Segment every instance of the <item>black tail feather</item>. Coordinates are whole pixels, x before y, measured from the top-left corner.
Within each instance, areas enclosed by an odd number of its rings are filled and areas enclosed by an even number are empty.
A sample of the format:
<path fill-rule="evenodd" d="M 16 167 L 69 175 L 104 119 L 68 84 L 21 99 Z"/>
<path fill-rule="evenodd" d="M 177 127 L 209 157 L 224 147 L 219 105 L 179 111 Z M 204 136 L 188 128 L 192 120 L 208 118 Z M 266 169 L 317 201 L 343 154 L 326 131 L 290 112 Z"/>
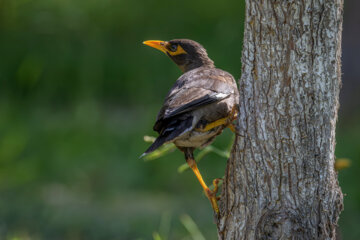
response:
<path fill-rule="evenodd" d="M 159 136 L 151 146 L 139 157 L 141 158 L 146 155 L 154 151 L 161 146 L 166 142 L 166 137 L 162 136 Z"/>
<path fill-rule="evenodd" d="M 177 120 L 170 122 L 164 131 L 162 131 L 160 135 L 155 141 L 140 157 L 141 158 L 146 155 L 154 151 L 165 143 L 170 141 L 190 130 L 191 130 L 193 116 L 190 116 L 184 120 L 178 121 L 180 120 Z"/>

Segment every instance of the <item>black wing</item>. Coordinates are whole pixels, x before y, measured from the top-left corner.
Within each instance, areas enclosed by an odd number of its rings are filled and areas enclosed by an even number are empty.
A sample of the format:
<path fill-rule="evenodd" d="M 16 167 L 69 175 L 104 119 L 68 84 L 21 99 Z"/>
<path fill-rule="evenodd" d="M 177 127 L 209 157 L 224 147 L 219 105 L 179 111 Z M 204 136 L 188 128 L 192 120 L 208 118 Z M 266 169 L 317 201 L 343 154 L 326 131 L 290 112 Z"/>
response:
<path fill-rule="evenodd" d="M 164 118 L 170 118 L 177 115 L 194 110 L 202 106 L 210 104 L 224 99 L 230 96 L 229 94 L 220 94 L 215 92 L 211 92 L 194 100 L 178 107 L 173 109 L 168 109 L 166 110 Z"/>

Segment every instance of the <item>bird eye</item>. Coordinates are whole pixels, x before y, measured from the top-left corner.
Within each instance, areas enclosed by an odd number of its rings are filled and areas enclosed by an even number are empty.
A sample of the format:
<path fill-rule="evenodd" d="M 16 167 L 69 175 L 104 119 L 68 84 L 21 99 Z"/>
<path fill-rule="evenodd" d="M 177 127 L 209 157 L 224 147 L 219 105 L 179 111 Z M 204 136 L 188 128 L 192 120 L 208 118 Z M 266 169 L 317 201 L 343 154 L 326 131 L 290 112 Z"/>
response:
<path fill-rule="evenodd" d="M 177 50 L 177 44 L 171 44 L 170 47 L 169 47 L 172 52 L 176 52 Z"/>

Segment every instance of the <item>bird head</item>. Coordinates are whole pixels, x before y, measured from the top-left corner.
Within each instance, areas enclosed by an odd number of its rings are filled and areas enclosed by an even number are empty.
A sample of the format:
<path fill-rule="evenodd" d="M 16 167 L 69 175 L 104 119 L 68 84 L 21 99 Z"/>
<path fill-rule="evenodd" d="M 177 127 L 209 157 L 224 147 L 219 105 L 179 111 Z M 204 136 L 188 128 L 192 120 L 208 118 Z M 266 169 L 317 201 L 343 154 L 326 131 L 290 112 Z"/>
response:
<path fill-rule="evenodd" d="M 206 51 L 204 47 L 198 43 L 192 40 L 186 39 L 175 39 L 173 40 L 167 41 L 151 40 L 142 42 L 149 46 L 157 49 L 163 52 L 171 58 L 179 67 L 183 72 L 186 72 L 193 69 L 204 66 L 209 67 L 214 67 L 214 63 L 208 56 Z"/>

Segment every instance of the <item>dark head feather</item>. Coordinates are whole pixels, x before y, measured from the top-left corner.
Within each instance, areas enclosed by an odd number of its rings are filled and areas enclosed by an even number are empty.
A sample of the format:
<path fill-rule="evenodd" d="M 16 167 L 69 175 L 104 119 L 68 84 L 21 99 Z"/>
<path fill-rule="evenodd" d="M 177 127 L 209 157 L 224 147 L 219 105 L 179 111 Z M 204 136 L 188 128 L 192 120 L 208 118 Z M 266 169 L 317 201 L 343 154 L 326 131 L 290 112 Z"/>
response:
<path fill-rule="evenodd" d="M 200 67 L 214 67 L 214 62 L 209 58 L 207 53 L 204 47 L 200 44 L 192 40 L 186 39 L 175 39 L 168 42 L 169 48 L 179 46 L 187 53 L 183 53 L 176 55 L 172 55 L 168 53 L 168 55 L 182 70 L 184 72 Z"/>

